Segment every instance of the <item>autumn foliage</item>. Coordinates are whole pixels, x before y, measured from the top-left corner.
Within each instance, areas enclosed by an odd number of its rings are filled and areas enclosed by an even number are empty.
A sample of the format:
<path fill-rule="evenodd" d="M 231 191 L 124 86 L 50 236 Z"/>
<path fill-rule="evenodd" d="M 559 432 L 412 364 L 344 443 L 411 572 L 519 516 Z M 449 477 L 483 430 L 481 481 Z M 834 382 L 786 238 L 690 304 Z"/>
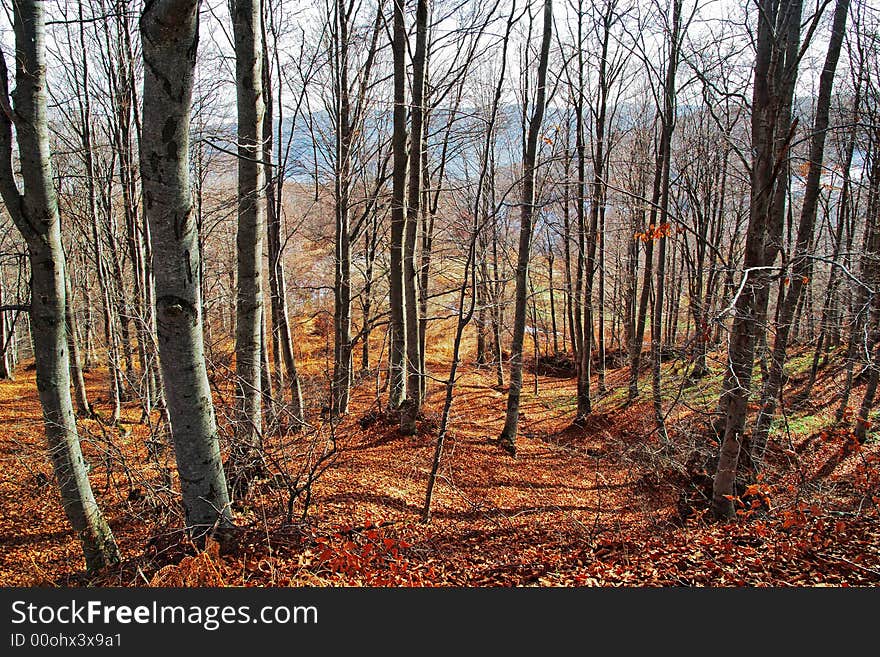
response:
<path fill-rule="evenodd" d="M 5 585 L 212 586 L 725 586 L 868 585 L 880 582 L 878 507 L 880 503 L 880 453 L 874 440 L 860 445 L 849 430 L 822 423 L 815 429 L 793 428 L 768 451 L 768 465 L 756 482 L 741 489 L 736 497 L 737 520 L 729 524 L 709 523 L 707 479 L 713 448 L 705 439 L 704 413 L 682 407 L 670 423 L 671 445 L 661 444 L 652 430 L 648 400 L 625 407 L 611 394 L 602 399 L 585 424 L 572 427 L 566 405 L 572 403 L 574 379 L 539 375 L 539 396 L 525 395 L 518 458 L 499 458 L 498 448 L 487 440 L 502 422 L 503 398 L 488 372 L 468 366 L 453 412 L 453 426 L 429 525 L 418 522 L 442 396 L 438 388 L 431 389 L 418 435 L 399 437 L 393 419 L 375 411 L 369 391 L 358 387 L 351 414 L 336 428 L 340 456 L 315 484 L 307 518 L 285 522 L 285 501 L 269 475 L 235 506 L 236 530 L 224 541 L 210 541 L 201 551 L 178 529 L 180 519 L 169 460 L 150 451 L 146 426 L 136 423 L 137 408 L 126 405 L 122 430 L 81 419 L 93 483 L 119 541 L 124 563 L 89 579 L 82 570 L 78 545 L 61 514 L 43 444 L 32 371 L 22 371 L 16 381 L 1 383 L 4 477 L 0 486 L 3 514 L 0 580 Z M 821 418 L 834 404 L 834 382 L 843 371 L 833 367 L 817 385 L 808 418 Z M 87 381 L 96 398 L 100 397 L 101 373 L 93 370 Z M 628 372 L 624 369 L 609 372 L 609 383 L 622 385 Z"/>

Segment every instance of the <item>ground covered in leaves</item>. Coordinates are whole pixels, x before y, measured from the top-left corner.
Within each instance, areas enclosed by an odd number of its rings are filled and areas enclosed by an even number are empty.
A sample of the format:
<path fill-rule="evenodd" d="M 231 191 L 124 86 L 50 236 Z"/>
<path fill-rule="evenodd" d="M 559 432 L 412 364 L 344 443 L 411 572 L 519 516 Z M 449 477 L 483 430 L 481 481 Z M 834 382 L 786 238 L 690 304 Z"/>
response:
<path fill-rule="evenodd" d="M 815 387 L 810 403 L 792 404 L 776 423 L 762 480 L 741 492 L 737 521 L 726 524 L 711 523 L 706 512 L 714 445 L 707 419 L 717 403 L 720 369 L 694 385 L 684 383 L 673 362 L 667 371 L 670 442 L 663 444 L 654 431 L 647 380 L 637 403 L 625 405 L 627 369 L 613 370 L 587 424 L 573 427 L 574 380 L 557 371 L 540 370 L 535 394 L 533 373 L 527 373 L 517 457 L 509 456 L 492 442 L 502 427 L 506 390 L 494 386 L 494 373 L 467 364 L 457 390 L 429 523 L 420 522 L 444 394 L 443 385 L 433 382 L 417 436 L 399 437 L 394 421 L 375 402 L 375 382 L 368 377 L 358 385 L 350 414 L 335 427 L 315 413 L 314 431 L 294 433 L 283 429 L 267 440 L 267 470 L 233 509 L 238 529 L 221 545 L 213 542 L 197 551 L 182 533 L 171 451 L 160 428 L 153 436 L 135 403 L 126 404 L 122 423 L 111 427 L 96 419 L 82 419 L 80 427 L 93 485 L 118 541 L 124 560 L 94 577 L 85 575 L 79 546 L 62 513 L 43 439 L 41 418 L 32 369 L 20 368 L 15 381 L 0 383 L 0 584 L 7 586 L 335 586 L 868 586 L 880 583 L 880 449 L 873 435 L 862 447 L 832 421 L 842 370 L 831 362 Z M 303 490 L 304 474 L 333 439 L 337 451 L 320 464 L 318 478 Z M 92 370 L 86 382 L 100 412 L 106 371 Z M 218 386 L 218 418 L 224 428 L 226 399 Z M 793 359 L 792 398 L 797 390 L 798 358 Z"/>

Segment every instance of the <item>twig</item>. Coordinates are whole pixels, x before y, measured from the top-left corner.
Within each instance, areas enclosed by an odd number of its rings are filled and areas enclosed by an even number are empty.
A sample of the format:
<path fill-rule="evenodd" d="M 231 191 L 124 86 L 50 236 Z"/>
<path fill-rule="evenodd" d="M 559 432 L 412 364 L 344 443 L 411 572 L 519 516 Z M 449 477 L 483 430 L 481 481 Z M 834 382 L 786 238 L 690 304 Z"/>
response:
<path fill-rule="evenodd" d="M 843 557 L 839 557 L 820 554 L 816 553 L 819 557 L 825 560 L 833 560 L 845 563 L 855 568 L 880 578 L 880 571 L 875 570 L 861 565 L 851 561 Z"/>

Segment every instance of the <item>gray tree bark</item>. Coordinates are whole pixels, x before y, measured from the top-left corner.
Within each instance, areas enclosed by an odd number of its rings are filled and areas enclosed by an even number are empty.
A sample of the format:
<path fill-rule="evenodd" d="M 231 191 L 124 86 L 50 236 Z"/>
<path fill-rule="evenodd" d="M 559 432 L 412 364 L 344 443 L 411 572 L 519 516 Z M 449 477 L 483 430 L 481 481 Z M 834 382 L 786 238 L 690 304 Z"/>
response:
<path fill-rule="evenodd" d="M 382 4 L 379 2 L 365 61 L 356 75 L 352 76 L 350 60 L 353 45 L 352 32 L 354 5 L 338 0 L 334 8 L 334 28 L 332 34 L 332 55 L 334 70 L 334 113 L 335 142 L 334 153 L 335 249 L 334 296 L 334 361 L 331 396 L 332 411 L 335 417 L 347 413 L 353 376 L 353 356 L 354 341 L 351 334 L 352 312 L 352 283 L 351 279 L 352 247 L 370 216 L 373 199 L 367 203 L 364 214 L 352 224 L 353 155 L 356 143 L 362 133 L 372 69 L 374 64 L 382 21 Z M 357 83 L 353 90 L 350 83 L 353 78 Z"/>
<path fill-rule="evenodd" d="M 576 92 L 575 111 L 575 135 L 577 159 L 577 188 L 576 210 L 578 246 L 573 306 L 574 348 L 576 371 L 576 390 L 577 406 L 575 422 L 580 422 L 591 413 L 591 392 L 590 388 L 592 344 L 592 284 L 596 226 L 592 221 L 599 216 L 591 212 L 590 227 L 586 223 L 586 164 L 585 105 L 585 79 L 583 41 L 583 23 L 584 15 L 583 0 L 579 0 L 577 11 L 577 37 L 578 41 L 577 66 Z M 605 72 L 601 69 L 605 62 L 603 57 L 599 74 L 601 78 Z"/>
<path fill-rule="evenodd" d="M 302 392 L 293 349 L 286 294 L 286 281 L 281 234 L 281 214 L 283 194 L 284 174 L 281 164 L 281 135 L 279 131 L 278 140 L 279 156 L 276 161 L 278 169 L 266 171 L 266 215 L 272 333 L 273 357 L 277 370 L 282 363 L 287 375 L 287 384 L 291 398 L 291 415 L 295 423 L 304 424 L 305 420 Z M 273 109 L 274 105 L 270 72 L 265 17 L 263 23 L 263 47 L 262 60 L 264 112 L 263 128 L 263 159 L 267 167 L 273 163 Z M 279 130 L 282 128 L 282 109 L 279 89 Z M 283 382 L 281 371 L 275 371 L 279 382 Z M 283 397 L 283 389 L 280 385 L 278 395 Z"/>
<path fill-rule="evenodd" d="M 349 84 L 349 24 L 350 14 L 344 1 L 337 0 L 334 12 L 335 22 L 333 50 L 336 84 L 336 127 L 334 192 L 336 228 L 335 244 L 334 313 L 334 365 L 332 385 L 332 413 L 337 416 L 348 412 L 350 387 L 352 375 L 351 316 L 351 236 L 350 213 L 352 129 L 351 120 L 351 104 Z"/>
<path fill-rule="evenodd" d="M 756 346 L 766 314 L 769 295 L 769 271 L 778 250 L 778 236 L 781 232 L 787 175 L 779 170 L 786 157 L 790 138 L 791 102 L 797 71 L 797 54 L 799 50 L 802 0 L 761 0 L 758 23 L 755 71 L 751 121 L 753 157 L 751 172 L 751 197 L 743 267 L 743 280 L 733 302 L 734 318 L 729 338 L 728 367 L 719 402 L 724 424 L 718 463 L 714 480 L 712 507 L 716 517 L 725 519 L 735 516 L 735 485 L 754 366 Z"/>
<path fill-rule="evenodd" d="M 102 302 L 105 345 L 107 352 L 107 362 L 109 377 L 109 392 L 108 397 L 111 408 L 110 422 L 115 425 L 121 417 L 122 385 L 122 374 L 120 370 L 118 345 L 119 341 L 115 331 L 116 327 L 107 268 L 99 226 L 99 218 L 95 180 L 96 172 L 93 149 L 91 103 L 89 93 L 90 74 L 86 52 L 82 8 L 80 4 L 79 9 L 79 42 L 82 49 L 81 58 L 82 79 L 74 77 L 80 123 L 78 130 L 82 148 L 81 155 L 85 171 L 89 217 L 87 219 L 91 228 L 93 253 Z"/>
<path fill-rule="evenodd" d="M 535 199 L 535 174 L 538 140 L 546 104 L 546 83 L 553 18 L 552 0 L 544 0 L 544 20 L 541 49 L 538 63 L 536 96 L 533 114 L 529 123 L 523 156 L 523 176 L 519 240 L 516 273 L 515 311 L 511 349 L 510 381 L 505 424 L 499 439 L 501 447 L 515 456 L 516 451 L 515 442 L 518 429 L 520 398 L 522 384 L 523 350 L 527 304 L 528 274 Z"/>
<path fill-rule="evenodd" d="M 652 398 L 655 422 L 661 441 L 665 444 L 668 439 L 665 425 L 661 393 L 661 333 L 666 272 L 667 235 L 669 224 L 668 212 L 670 195 L 670 169 L 672 137 L 675 125 L 676 101 L 676 74 L 679 55 L 682 0 L 673 0 L 672 31 L 669 37 L 669 54 L 663 92 L 663 105 L 661 119 L 661 131 L 657 165 L 658 170 L 655 179 L 654 201 L 651 212 L 653 224 L 659 210 L 659 243 L 655 295 L 652 317 L 651 335 L 652 371 Z"/>
<path fill-rule="evenodd" d="M 864 349 L 866 353 L 868 378 L 862 400 L 855 418 L 854 435 L 861 444 L 865 442 L 870 424 L 869 418 L 880 379 L 880 313 L 880 296 L 876 291 L 880 283 L 880 263 L 877 258 L 880 251 L 880 158 L 875 157 L 871 165 L 868 182 L 868 198 L 866 216 L 866 233 L 869 237 L 865 242 L 867 246 L 863 255 L 863 278 L 873 290 L 867 302 L 861 308 L 870 307 L 869 317 L 863 329 L 855 328 L 861 323 L 854 323 L 851 345 L 856 341 L 856 335 L 859 334 L 860 349 Z M 875 128 L 871 137 L 872 147 L 876 148 L 880 142 L 880 129 Z M 851 369 L 848 375 L 846 395 L 851 394 L 852 376 Z M 851 356 L 855 355 L 851 347 Z"/>
<path fill-rule="evenodd" d="M 406 99 L 406 74 L 405 59 L 408 42 L 405 25 L 403 0 L 393 0 L 393 30 L 392 41 L 394 100 L 392 145 L 393 153 L 389 287 L 391 343 L 389 357 L 389 406 L 393 409 L 399 409 L 405 400 L 407 392 L 406 367 L 407 343 L 404 285 L 404 247 L 406 223 L 406 172 L 407 168 Z"/>
<path fill-rule="evenodd" d="M 72 295 L 69 280 L 65 276 L 65 320 L 69 353 L 69 359 L 70 375 L 72 380 L 77 410 L 78 414 L 83 417 L 91 417 L 93 412 L 88 399 L 81 364 L 81 359 L 77 337 L 76 322 L 72 307 Z M 6 354 L 4 349 L 3 360 L 6 361 Z M 0 371 L 0 378 L 8 378 L 2 376 L 3 371 Z M 5 325 L 5 312 L 4 315 L 4 327 Z M 0 334 L 0 340 L 4 336 Z"/>
<path fill-rule="evenodd" d="M 70 393 L 70 377 L 65 318 L 66 299 L 65 268 L 57 201 L 53 185 L 47 122 L 46 59 L 44 3 L 36 0 L 20 0 L 13 5 L 16 60 L 16 88 L 13 95 L 14 107 L 8 108 L 8 86 L 6 61 L 0 52 L 0 99 L 4 107 L 0 114 L 0 193 L 9 213 L 27 243 L 31 267 L 31 293 L 30 326 L 36 357 L 36 377 L 50 456 L 66 516 L 80 539 L 88 570 L 95 570 L 119 561 L 119 553 L 112 532 L 97 504 L 87 474 L 87 468 L 81 450 Z M 12 120 L 15 124 L 24 192 L 19 193 L 12 165 Z"/>
<path fill-rule="evenodd" d="M 11 354 L 12 350 L 12 344 L 14 340 L 14 328 L 8 317 L 9 313 L 3 309 L 0 313 L 0 380 L 10 380 L 14 379 Z M 2 279 L 0 279 L 0 306 L 3 306 L 4 291 L 4 287 Z"/>
<path fill-rule="evenodd" d="M 261 8 L 259 0 L 231 0 L 230 7 L 232 17 L 236 64 L 238 179 L 238 218 L 236 238 L 237 269 L 235 346 L 237 387 L 236 400 L 236 476 L 247 478 L 255 465 L 255 450 L 261 445 L 262 415 L 261 347 L 263 301 L 262 280 L 262 249 L 265 218 L 265 182 L 262 140 L 263 135 L 262 58 Z"/>
<path fill-rule="evenodd" d="M 198 41 L 198 0 L 150 0 L 144 6 L 140 26 L 144 61 L 143 128 L 140 152 L 144 208 L 152 237 L 157 329 L 160 359 L 187 527 L 198 536 L 217 526 L 230 526 L 229 498 L 221 458 L 212 398 L 205 363 L 201 315 L 202 303 L 198 277 L 200 254 L 189 180 L 189 129 L 194 70 Z"/>
<path fill-rule="evenodd" d="M 422 154 L 425 147 L 424 135 L 427 39 L 428 25 L 428 0 L 416 0 L 416 42 L 413 57 L 413 70 L 411 114 L 411 128 L 409 138 L 409 151 L 408 192 L 404 241 L 404 278 L 407 372 L 406 397 L 400 420 L 400 434 L 409 435 L 416 433 L 416 421 L 421 407 L 422 373 L 421 368 L 422 362 L 419 320 L 418 286 L 417 247 L 418 228 L 422 206 Z"/>
<path fill-rule="evenodd" d="M 783 369 L 795 312 L 809 279 L 810 253 L 813 237 L 820 190 L 820 179 L 823 165 L 825 140 L 828 127 L 833 81 L 842 44 L 849 5 L 849 0 L 836 0 L 832 31 L 825 62 L 820 78 L 819 92 L 810 148 L 809 165 L 794 255 L 790 263 L 790 284 L 782 302 L 776 329 L 769 373 L 762 391 L 761 408 L 753 431 L 749 467 L 755 471 L 761 466 L 770 430 L 770 425 L 776 409 L 777 400 L 783 385 Z"/>

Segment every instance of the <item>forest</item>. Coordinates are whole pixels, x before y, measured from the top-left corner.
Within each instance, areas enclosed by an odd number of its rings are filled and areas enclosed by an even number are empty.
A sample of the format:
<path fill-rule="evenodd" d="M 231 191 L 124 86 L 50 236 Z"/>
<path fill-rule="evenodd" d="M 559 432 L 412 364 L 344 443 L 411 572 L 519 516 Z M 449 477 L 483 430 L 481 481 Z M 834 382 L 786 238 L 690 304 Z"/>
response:
<path fill-rule="evenodd" d="M 880 7 L 866 0 L 4 0 L 0 47 L 0 577 L 2 586 L 130 587 L 873 586 L 880 583 L 880 441 L 875 427 L 880 366 Z"/>

